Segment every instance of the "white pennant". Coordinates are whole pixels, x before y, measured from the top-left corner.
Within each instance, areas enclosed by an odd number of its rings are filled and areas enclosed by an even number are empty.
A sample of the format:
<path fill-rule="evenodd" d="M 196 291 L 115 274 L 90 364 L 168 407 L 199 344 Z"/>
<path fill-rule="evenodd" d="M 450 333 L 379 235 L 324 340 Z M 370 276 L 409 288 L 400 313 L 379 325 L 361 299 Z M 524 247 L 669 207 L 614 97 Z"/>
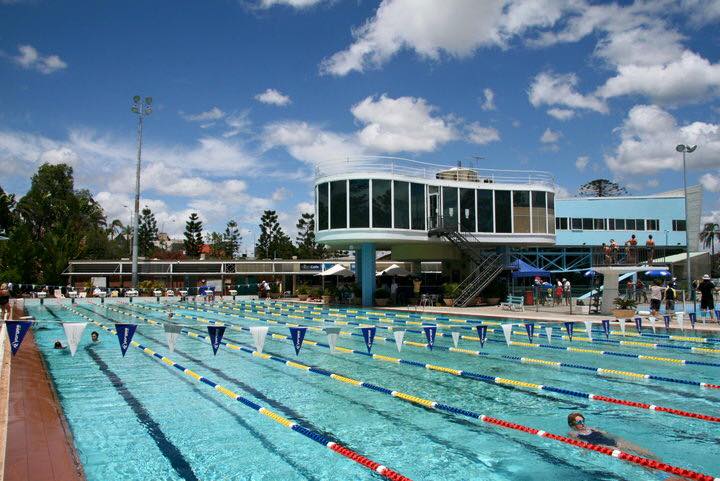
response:
<path fill-rule="evenodd" d="M 177 340 L 181 331 L 181 326 L 176 325 L 168 323 L 164 323 L 163 325 L 169 350 L 171 353 L 174 352 Z"/>
<path fill-rule="evenodd" d="M 624 337 L 625 335 L 625 326 L 626 320 L 624 319 L 618 319 L 619 324 L 622 336 Z"/>
<path fill-rule="evenodd" d="M 553 328 L 551 327 L 546 327 L 545 330 L 548 341 L 548 343 L 552 344 L 552 338 Z"/>
<path fill-rule="evenodd" d="M 458 347 L 458 343 L 460 338 L 460 332 L 456 331 L 452 331 L 451 334 L 454 346 L 456 348 Z"/>
<path fill-rule="evenodd" d="M 653 316 L 649 316 L 648 319 L 654 334 L 656 331 L 656 318 Z"/>
<path fill-rule="evenodd" d="M 676 320 L 682 332 L 683 331 L 684 333 L 684 312 L 679 312 L 677 313 L 676 314 Z"/>
<path fill-rule="evenodd" d="M 511 340 L 511 334 L 513 326 L 512 324 L 501 324 L 502 330 L 503 328 L 503 333 L 507 344 L 509 347 Z"/>
<path fill-rule="evenodd" d="M 335 352 L 338 336 L 341 330 L 339 327 L 327 327 L 323 329 L 327 335 L 328 343 L 330 350 L 331 354 Z"/>
<path fill-rule="evenodd" d="M 269 327 L 267 326 L 251 326 L 250 331 L 254 341 L 257 353 L 262 353 L 266 337 Z"/>
<path fill-rule="evenodd" d="M 81 322 L 77 323 L 63 323 L 63 327 L 66 334 L 67 344 L 70 349 L 71 355 L 74 356 L 77 350 L 77 347 L 87 324 L 86 322 Z"/>
<path fill-rule="evenodd" d="M 397 330 L 399 331 L 393 331 L 393 333 L 395 340 L 398 352 L 401 352 L 402 347 L 403 343 L 403 339 L 406 331 L 402 330 Z"/>
<path fill-rule="evenodd" d="M 592 342 L 592 321 L 584 321 L 587 336 Z"/>

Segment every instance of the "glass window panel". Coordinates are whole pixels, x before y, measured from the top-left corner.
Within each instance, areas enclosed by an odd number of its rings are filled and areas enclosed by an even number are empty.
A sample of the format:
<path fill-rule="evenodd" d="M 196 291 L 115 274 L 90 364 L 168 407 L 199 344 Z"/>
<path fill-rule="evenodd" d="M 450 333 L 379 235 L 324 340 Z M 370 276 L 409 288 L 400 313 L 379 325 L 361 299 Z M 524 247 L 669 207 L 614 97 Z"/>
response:
<path fill-rule="evenodd" d="M 398 229 L 409 229 L 409 217 L 410 213 L 409 196 L 409 183 L 402 181 L 394 181 L 394 227 Z"/>
<path fill-rule="evenodd" d="M 636 219 L 636 227 L 634 227 L 638 230 L 645 230 L 645 220 L 643 219 Z"/>
<path fill-rule="evenodd" d="M 444 226 L 450 228 L 455 228 L 458 224 L 458 189 L 453 187 L 442 187 L 443 203 L 443 218 Z"/>
<path fill-rule="evenodd" d="M 561 218 L 561 228 L 564 230 L 568 230 L 568 218 Z"/>
<path fill-rule="evenodd" d="M 618 230 L 625 230 L 625 219 L 615 219 L 615 229 Z"/>
<path fill-rule="evenodd" d="M 594 219 L 594 226 L 595 230 L 605 230 L 606 228 L 606 219 L 601 219 L 598 218 Z"/>
<path fill-rule="evenodd" d="M 608 219 L 608 230 L 615 230 L 615 219 Z"/>
<path fill-rule="evenodd" d="M 422 184 L 412 183 L 410 188 L 411 190 L 411 228 L 415 230 L 425 230 L 425 186 Z"/>
<path fill-rule="evenodd" d="M 354 179 L 349 181 L 350 189 L 349 193 L 350 201 L 350 228 L 365 228 L 369 227 L 369 180 L 365 179 Z"/>
<path fill-rule="evenodd" d="M 372 182 L 372 228 L 391 228 L 391 210 L 392 206 L 391 199 L 391 181 L 374 179 Z"/>
<path fill-rule="evenodd" d="M 331 200 L 330 209 L 330 217 L 331 229 L 347 228 L 347 182 L 344 180 L 340 181 L 334 181 L 330 183 L 330 196 Z"/>
<path fill-rule="evenodd" d="M 475 189 L 460 188 L 460 202 L 461 230 L 464 232 L 475 232 Z"/>
<path fill-rule="evenodd" d="M 646 222 L 646 229 L 649 231 L 658 231 L 659 229 L 659 220 L 657 219 L 648 219 Z"/>
<path fill-rule="evenodd" d="M 635 219 L 626 219 L 625 222 L 625 230 L 635 230 L 636 228 Z"/>
<path fill-rule="evenodd" d="M 673 220 L 673 231 L 685 231 L 686 229 L 686 222 L 683 218 L 682 220 Z"/>
<path fill-rule="evenodd" d="M 477 190 L 477 208 L 478 232 L 493 232 L 493 190 Z M 509 218 L 509 211 L 507 217 Z"/>
<path fill-rule="evenodd" d="M 329 218 L 328 214 L 329 200 L 329 183 L 323 183 L 318 185 L 318 214 L 319 230 L 327 230 L 329 227 Z"/>
<path fill-rule="evenodd" d="M 548 219 L 547 224 L 549 228 L 549 233 L 554 234 L 556 225 L 555 220 L 554 197 L 554 193 L 547 193 L 547 213 Z"/>
<path fill-rule="evenodd" d="M 515 233 L 530 233 L 530 193 L 526 191 L 513 191 L 513 222 L 514 220 L 513 228 Z"/>
<path fill-rule="evenodd" d="M 582 221 L 582 229 L 585 230 L 593 230 L 594 228 L 593 223 L 593 219 L 591 218 L 583 218 Z"/>
<path fill-rule="evenodd" d="M 578 218 L 572 218 L 571 221 L 571 226 L 572 230 L 582 230 L 582 219 Z"/>
<path fill-rule="evenodd" d="M 532 191 L 532 233 L 547 233 L 546 206 L 546 199 L 545 192 Z"/>
<path fill-rule="evenodd" d="M 495 206 L 495 232 L 500 233 L 509 233 L 512 231 L 511 210 L 511 191 L 494 190 Z"/>

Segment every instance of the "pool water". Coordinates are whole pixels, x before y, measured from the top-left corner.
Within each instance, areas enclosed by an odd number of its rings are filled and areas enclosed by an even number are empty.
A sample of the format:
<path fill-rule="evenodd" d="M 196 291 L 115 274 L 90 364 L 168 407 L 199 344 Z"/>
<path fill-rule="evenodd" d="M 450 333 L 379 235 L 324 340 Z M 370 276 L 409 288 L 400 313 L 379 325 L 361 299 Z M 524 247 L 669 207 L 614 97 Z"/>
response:
<path fill-rule="evenodd" d="M 200 383 L 132 346 L 122 358 L 116 337 L 89 323 L 76 356 L 52 348 L 53 340 L 65 338 L 60 321 L 85 322 L 83 318 L 51 301 L 44 306 L 29 302 L 26 309 L 37 321 L 35 334 L 67 418 L 88 480 L 318 480 L 381 479 L 378 475 Z M 127 316 L 132 313 L 161 322 L 167 320 L 163 305 L 137 302 L 129 305 L 78 303 L 74 308 L 106 326 L 119 322 L 139 323 L 134 340 L 249 399 L 415 480 L 656 480 L 668 477 L 619 460 L 546 439 L 426 408 L 390 396 L 222 347 L 215 357 L 208 343 L 180 334 L 174 354 L 168 350 L 163 329 Z M 720 429 L 717 423 L 523 388 L 490 384 L 408 365 L 385 362 L 353 353 L 330 353 L 327 348 L 305 344 L 297 357 L 290 342 L 266 337 L 265 352 L 409 394 L 555 433 L 567 434 L 567 414 L 581 410 L 588 424 L 643 446 L 664 462 L 716 476 L 720 476 Z M 595 375 L 582 371 L 521 364 L 498 357 L 511 354 L 718 384 L 720 368 L 656 362 L 487 342 L 482 350 L 492 355 L 487 357 L 405 346 L 400 354 L 393 343 L 379 340 L 393 334 L 379 327 L 373 353 L 517 380 L 593 393 L 717 416 L 720 390 L 648 380 Z M 271 333 L 289 335 L 286 324 L 265 324 L 265 319 L 320 327 L 321 322 L 297 320 L 313 311 L 312 317 L 347 321 L 342 311 L 320 314 L 303 305 L 274 304 L 297 317 L 280 316 L 278 311 L 257 313 L 268 305 L 258 302 L 235 304 L 245 310 L 230 310 L 232 302 L 210 305 L 174 305 L 175 320 L 194 332 L 207 335 L 206 326 L 183 315 L 244 326 L 268 325 Z M 595 345 L 575 341 L 572 346 L 720 363 L 720 355 L 674 350 L 643 350 L 633 346 Z M 252 347 L 250 333 L 227 329 L 224 340 Z M 338 346 L 365 351 L 362 336 L 339 337 Z M 325 334 L 307 330 L 306 339 L 327 343 Z M 459 347 L 479 351 L 481 344 L 461 339 Z M 424 335 L 408 332 L 405 339 L 424 343 Z M 436 346 L 452 346 L 450 337 L 437 337 Z M 92 330 L 100 331 L 101 343 L 89 343 Z M 654 340 L 692 347 L 701 344 Z M 356 326 L 342 326 L 344 331 L 360 332 Z M 361 309 L 353 309 L 353 316 L 368 314 Z M 571 345 L 554 338 L 553 345 Z M 489 337 L 502 340 L 501 333 Z"/>

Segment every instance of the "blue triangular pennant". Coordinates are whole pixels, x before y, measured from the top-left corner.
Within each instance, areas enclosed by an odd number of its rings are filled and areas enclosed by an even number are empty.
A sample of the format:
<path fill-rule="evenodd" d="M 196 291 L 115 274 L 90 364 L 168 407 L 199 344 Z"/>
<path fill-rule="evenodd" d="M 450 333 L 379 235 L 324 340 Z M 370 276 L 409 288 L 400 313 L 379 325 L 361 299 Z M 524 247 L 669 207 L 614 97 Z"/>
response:
<path fill-rule="evenodd" d="M 124 357 L 131 343 L 133 337 L 136 330 L 137 326 L 136 324 L 132 324 L 116 323 L 115 328 L 120 345 L 122 356 Z"/>
<path fill-rule="evenodd" d="M 606 337 L 606 339 L 609 339 L 610 331 L 610 320 L 605 319 L 605 320 L 600 321 L 602 322 L 602 327 Z"/>
<path fill-rule="evenodd" d="M 637 317 L 635 318 L 634 318 L 636 329 L 639 334 L 642 334 L 642 319 L 641 317 Z"/>
<path fill-rule="evenodd" d="M 226 326 L 208 325 L 207 328 L 211 343 L 214 355 L 216 355 L 220 345 L 226 329 Z"/>
<path fill-rule="evenodd" d="M 424 326 L 423 329 L 425 333 L 427 340 L 428 347 L 429 347 L 431 351 L 433 348 L 437 330 L 437 326 Z"/>
<path fill-rule="evenodd" d="M 368 353 L 370 353 L 373 345 L 374 339 L 376 332 L 376 327 L 362 327 L 361 329 L 367 349 Z"/>
<path fill-rule="evenodd" d="M 692 312 L 688 314 L 690 319 L 691 325 L 693 330 L 695 330 L 696 317 L 696 313 Z"/>
<path fill-rule="evenodd" d="M 534 323 L 525 323 L 525 327 L 529 340 L 530 343 L 534 342 L 533 341 L 533 337 L 535 325 Z"/>
<path fill-rule="evenodd" d="M 291 337 L 296 354 L 296 355 L 300 355 L 299 354 L 307 329 L 306 327 L 289 327 Z"/>
<path fill-rule="evenodd" d="M 478 333 L 478 337 L 481 344 L 481 348 L 484 347 L 484 344 L 487 338 L 487 329 L 488 329 L 487 325 L 477 325 L 476 328 Z"/>
<path fill-rule="evenodd" d="M 564 324 L 570 341 L 572 341 L 573 331 L 574 326 L 573 322 L 565 322 Z"/>
<path fill-rule="evenodd" d="M 32 324 L 32 321 L 25 321 L 7 320 L 6 324 L 8 332 L 8 338 L 10 342 L 11 350 L 13 356 L 16 354 L 23 341 L 26 334 Z"/>
<path fill-rule="evenodd" d="M 663 318 L 666 331 L 670 329 L 671 316 L 669 315 L 664 315 Z"/>

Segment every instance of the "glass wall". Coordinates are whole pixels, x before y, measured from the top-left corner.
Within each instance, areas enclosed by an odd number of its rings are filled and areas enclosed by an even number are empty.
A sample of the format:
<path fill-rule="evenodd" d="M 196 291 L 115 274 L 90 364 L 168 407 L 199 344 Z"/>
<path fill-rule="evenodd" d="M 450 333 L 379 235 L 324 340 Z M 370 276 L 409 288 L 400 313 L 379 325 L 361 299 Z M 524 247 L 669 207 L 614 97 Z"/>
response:
<path fill-rule="evenodd" d="M 411 229 L 416 230 L 425 230 L 425 185 L 423 184 L 412 183 L 410 187 L 411 191 Z"/>
<path fill-rule="evenodd" d="M 386 180 L 372 179 L 372 228 L 391 228 L 392 222 L 392 215 L 391 180 Z"/>
<path fill-rule="evenodd" d="M 347 228 L 347 181 L 343 180 L 339 181 L 334 181 L 330 183 L 330 197 L 331 201 L 330 208 L 330 219 L 331 229 Z"/>
<path fill-rule="evenodd" d="M 460 188 L 460 226 L 462 232 L 475 232 L 475 189 Z"/>
<path fill-rule="evenodd" d="M 518 233 L 530 233 L 530 193 L 527 191 L 513 191 L 513 232 Z"/>
<path fill-rule="evenodd" d="M 409 183 L 402 181 L 393 181 L 394 197 L 394 228 L 399 229 L 410 229 L 410 211 L 409 188 Z"/>
<path fill-rule="evenodd" d="M 548 232 L 551 234 L 555 234 L 555 229 L 556 225 L 555 220 L 554 197 L 554 193 L 547 193 L 547 212 L 548 220 L 547 218 Z"/>
<path fill-rule="evenodd" d="M 477 190 L 477 216 L 478 232 L 494 232 L 493 206 L 493 190 Z"/>
<path fill-rule="evenodd" d="M 329 201 L 329 183 L 323 183 L 318 185 L 318 230 L 327 230 L 329 227 L 329 219 L 328 215 Z"/>
<path fill-rule="evenodd" d="M 532 233 L 547 233 L 546 208 L 546 197 L 545 192 L 532 191 Z"/>
<path fill-rule="evenodd" d="M 512 232 L 511 203 L 511 192 L 508 191 L 494 190 L 495 200 L 495 232 L 500 233 L 508 233 Z"/>
<path fill-rule="evenodd" d="M 446 227 L 458 226 L 458 189 L 454 187 L 442 187 L 443 203 L 443 222 Z"/>
<path fill-rule="evenodd" d="M 350 228 L 368 228 L 370 224 L 369 205 L 369 180 L 363 179 L 354 179 L 349 181 L 350 224 Z"/>

